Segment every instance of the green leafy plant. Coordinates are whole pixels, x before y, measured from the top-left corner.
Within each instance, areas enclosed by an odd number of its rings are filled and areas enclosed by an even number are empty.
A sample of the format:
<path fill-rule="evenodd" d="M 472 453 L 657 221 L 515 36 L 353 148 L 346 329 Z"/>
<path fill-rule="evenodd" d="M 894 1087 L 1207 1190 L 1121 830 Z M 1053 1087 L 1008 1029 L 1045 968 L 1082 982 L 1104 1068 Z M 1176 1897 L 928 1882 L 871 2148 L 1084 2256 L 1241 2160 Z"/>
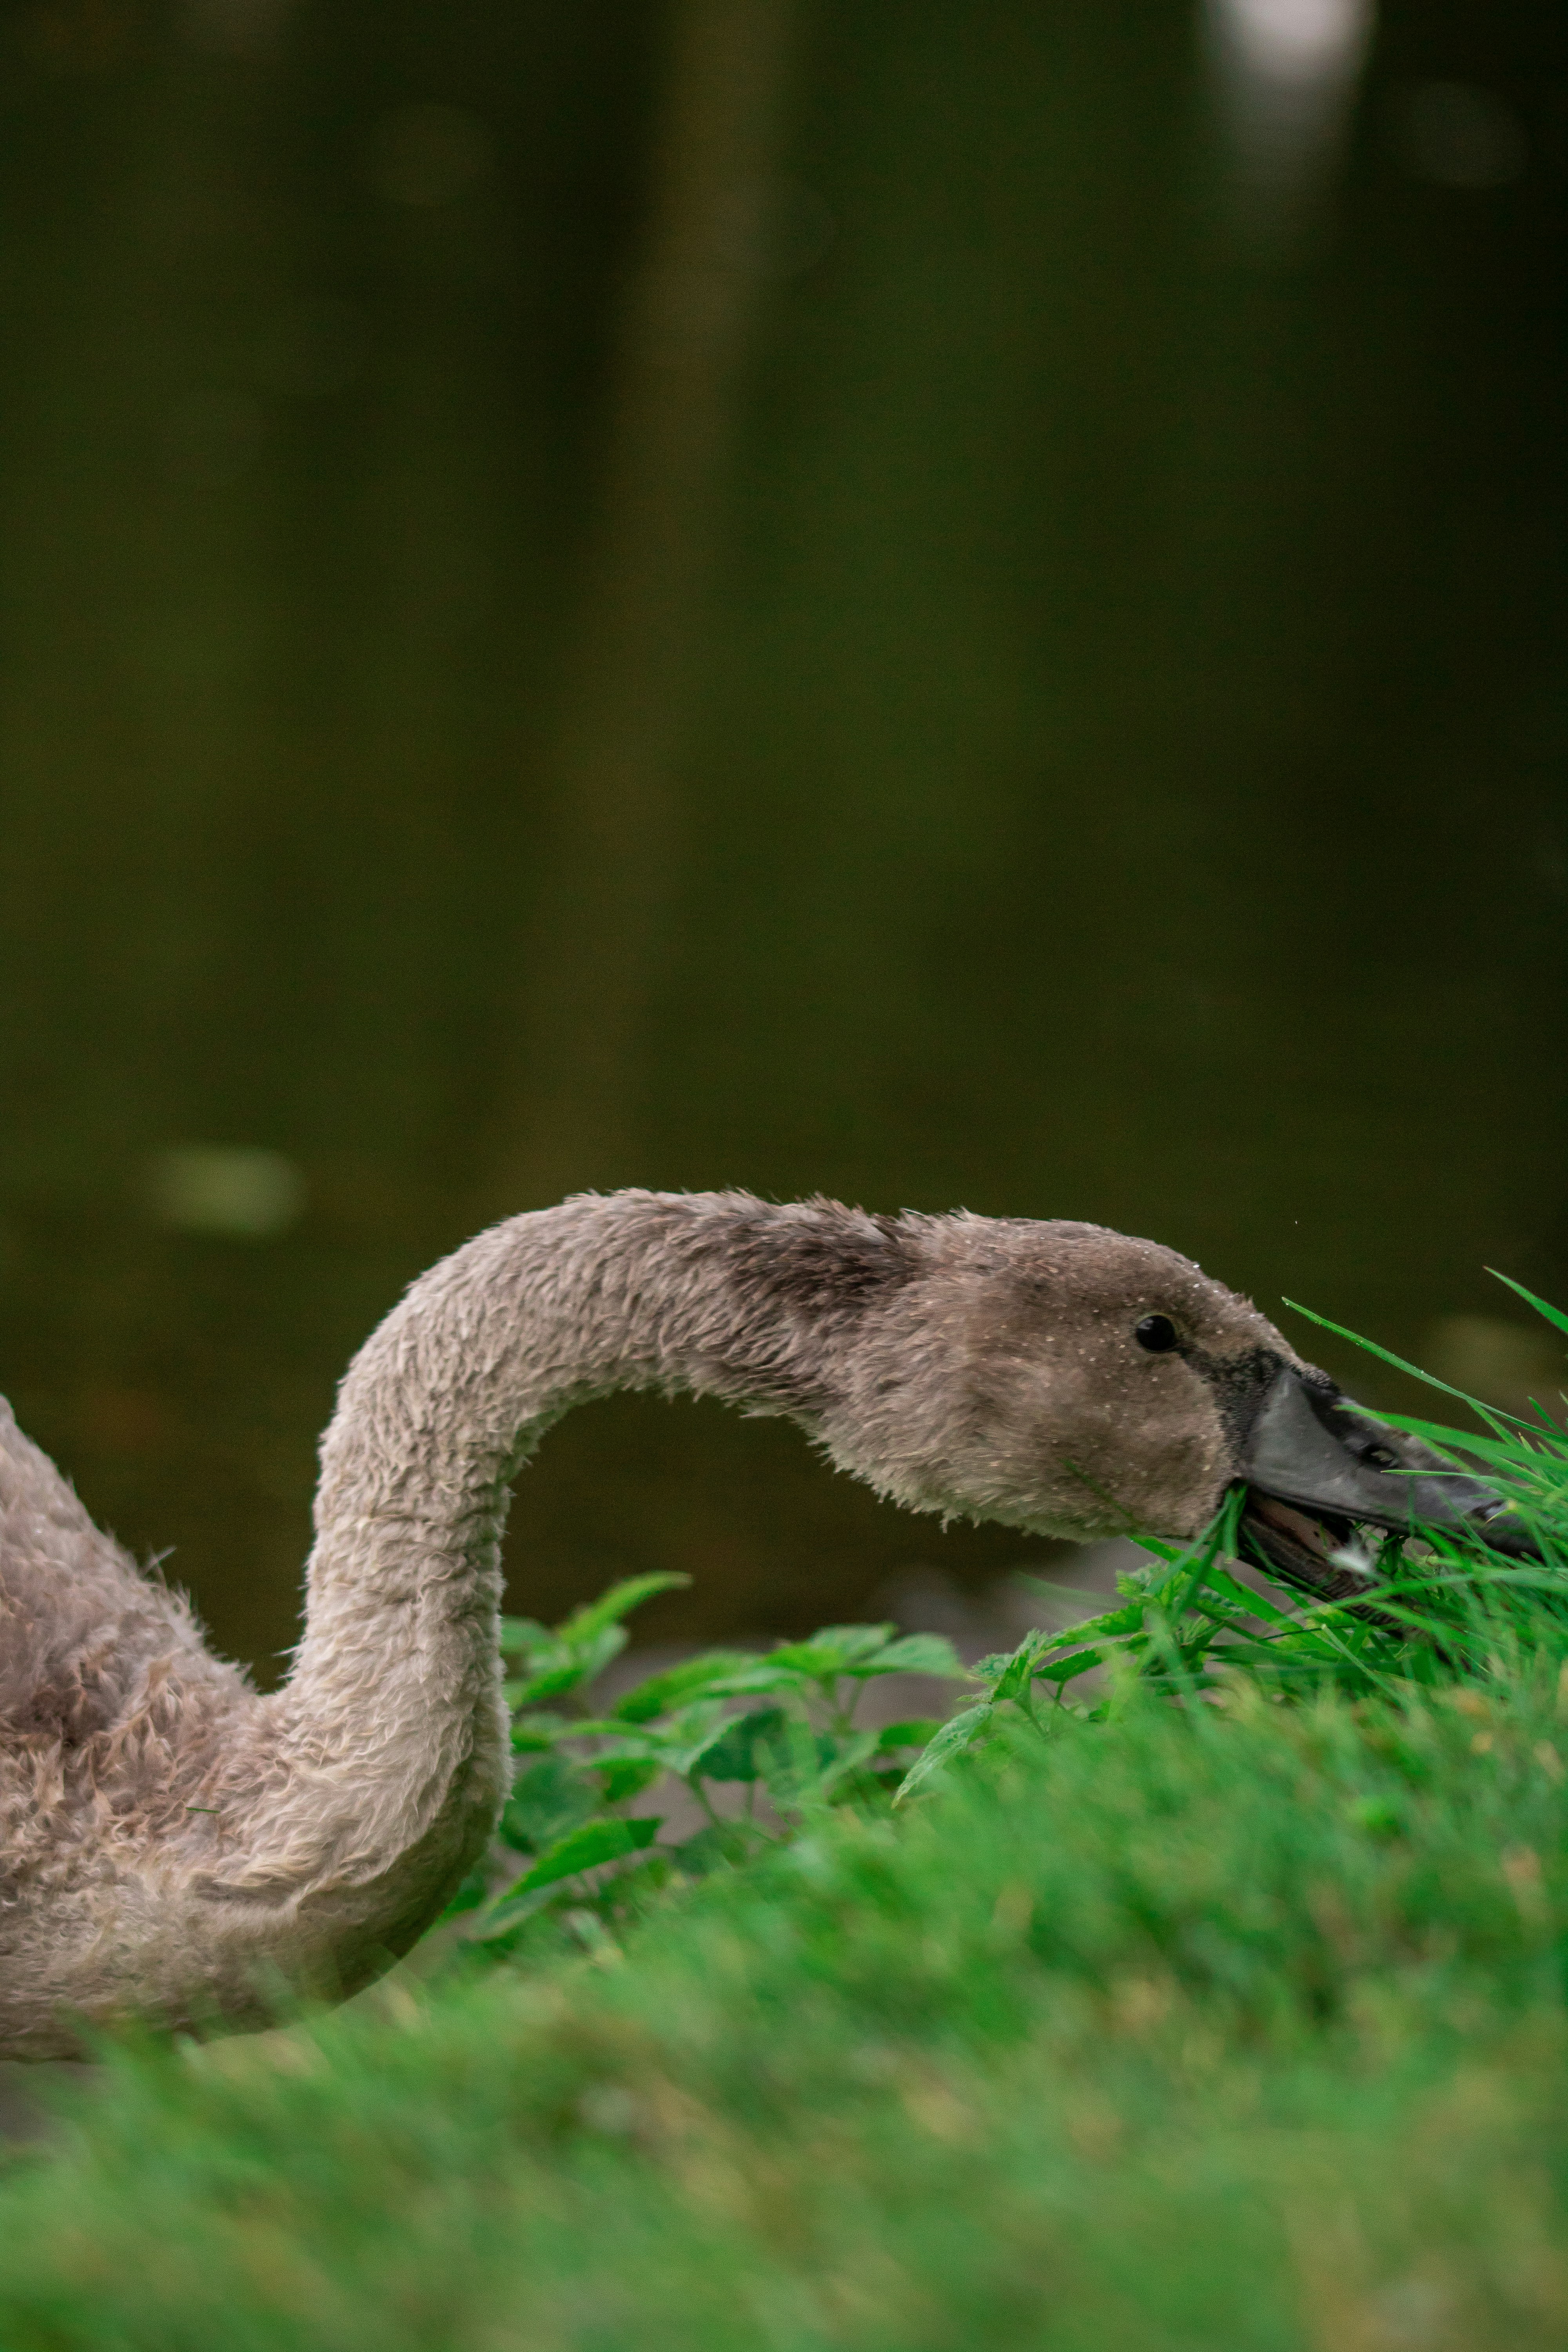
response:
<path fill-rule="evenodd" d="M 902 1721 L 874 1729 L 857 1723 L 858 1708 L 870 1682 L 900 1673 L 960 1679 L 965 1671 L 947 1640 L 930 1634 L 900 1635 L 892 1624 L 835 1626 L 760 1654 L 725 1649 L 700 1653 L 642 1679 L 596 1713 L 588 1702 L 595 1681 L 626 1645 L 626 1617 L 654 1594 L 689 1581 L 677 1574 L 626 1579 L 552 1629 L 521 1617 L 503 1620 L 502 1653 L 517 1672 L 507 1686 L 518 1772 L 489 1858 L 456 1900 L 451 1915 L 465 1913 L 468 1949 L 497 1958 L 516 1949 L 542 1913 L 565 1917 L 585 1941 L 639 1909 L 658 1890 L 748 1858 L 787 1837 L 816 1812 L 849 1804 L 887 1807 L 912 1757 L 939 1727 L 935 1721 Z"/>

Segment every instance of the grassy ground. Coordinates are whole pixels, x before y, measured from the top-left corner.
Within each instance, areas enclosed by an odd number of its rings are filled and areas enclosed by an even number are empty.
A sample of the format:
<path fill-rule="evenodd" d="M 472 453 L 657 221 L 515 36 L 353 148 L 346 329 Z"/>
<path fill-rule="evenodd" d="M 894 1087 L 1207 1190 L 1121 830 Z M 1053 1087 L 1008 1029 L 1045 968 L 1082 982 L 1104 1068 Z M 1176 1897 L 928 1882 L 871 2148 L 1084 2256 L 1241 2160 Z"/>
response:
<path fill-rule="evenodd" d="M 1493 1432 L 1490 1465 L 1533 1518 L 1544 1557 L 1521 1570 L 1428 1554 L 1404 1589 L 1426 1634 L 1328 1609 L 1244 1625 L 1215 1542 L 1124 1597 L 1091 1635 L 1110 1678 L 1092 1703 L 1059 1704 L 1081 1660 L 1041 1641 L 988 1666 L 961 1747 L 896 1811 L 887 1786 L 904 1769 L 832 1713 L 848 1685 L 903 1654 L 863 1631 L 635 1694 L 612 1720 L 554 1717 L 627 1604 L 625 1592 L 552 1635 L 519 1629 L 518 1738 L 527 1773 L 500 1887 L 464 1916 L 479 1940 L 423 1981 L 403 1972 L 369 2002 L 250 2042 L 116 2053 L 50 2147 L 13 2158 L 0 2183 L 0 2352 L 1558 2352 L 1568 2338 L 1568 1453 L 1559 1437 Z M 717 1826 L 678 1849 L 625 1832 L 657 1769 L 703 1787 L 771 1790 L 784 1842 Z M 709 1718 L 722 1687 L 752 1715 Z"/>
<path fill-rule="evenodd" d="M 703 1882 L 602 1955 L 487 1973 L 214 2053 L 123 2054 L 58 2150 L 19 2161 L 0 2193 L 0 2339 L 5 2347 L 247 2352 L 252 2347 L 1124 2347 L 1556 2349 L 1568 2336 L 1568 2051 L 1563 2012 L 1568 1711 L 1559 1661 L 1540 1651 L 1480 1689 L 1290 1707 L 1243 1692 L 1223 1714 L 1136 1697 L 1111 1727 L 1068 1722 L 1047 1743 L 1021 1730 L 931 1801 L 892 1819 L 838 1814 L 756 1865 Z"/>

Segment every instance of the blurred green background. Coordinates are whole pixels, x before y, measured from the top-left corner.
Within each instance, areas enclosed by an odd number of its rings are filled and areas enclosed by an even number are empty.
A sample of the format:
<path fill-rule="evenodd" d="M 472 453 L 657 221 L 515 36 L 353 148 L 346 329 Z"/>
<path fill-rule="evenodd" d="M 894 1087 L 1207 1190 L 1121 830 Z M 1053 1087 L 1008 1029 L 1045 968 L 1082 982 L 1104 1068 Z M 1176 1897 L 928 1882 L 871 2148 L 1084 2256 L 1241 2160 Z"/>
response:
<path fill-rule="evenodd" d="M 218 1641 L 271 1676 L 294 1629 L 318 1433 L 346 1358 L 413 1275 L 490 1218 L 628 1181 L 1093 1219 L 1163 1238 L 1277 1310 L 1285 1292 L 1506 1398 L 1556 1371 L 1484 1264 L 1568 1298 L 1563 1078 L 1567 675 L 1561 648 L 1559 283 L 1567 58 L 1558 10 L 1516 0 L 1239 0 L 826 6 L 801 1 L 40 0 L 5 11 L 1 73 L 0 1385 L 100 1516 L 193 1591 Z M 569 1421 L 522 1482 L 510 1541 L 514 1604 L 548 1615 L 621 1570 L 677 1566 L 697 1576 L 650 1632 L 787 1631 L 855 1613 L 921 1563 L 980 1586 L 1023 1558 L 1016 1536 L 910 1521 L 826 1472 L 785 1426 L 625 1399 Z"/>

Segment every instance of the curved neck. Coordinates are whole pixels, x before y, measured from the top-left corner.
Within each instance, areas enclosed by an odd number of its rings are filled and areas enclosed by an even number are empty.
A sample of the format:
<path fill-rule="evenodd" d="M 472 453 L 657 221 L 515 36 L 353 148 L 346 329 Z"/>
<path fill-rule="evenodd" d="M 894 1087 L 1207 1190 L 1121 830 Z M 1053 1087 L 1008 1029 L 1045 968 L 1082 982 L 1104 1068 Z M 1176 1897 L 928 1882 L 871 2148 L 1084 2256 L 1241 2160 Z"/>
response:
<path fill-rule="evenodd" d="M 900 1246 L 890 1223 L 826 1206 L 769 1207 L 745 1195 L 621 1192 L 519 1216 L 482 1234 L 419 1279 L 350 1365 L 323 1446 L 303 1639 L 293 1675 L 274 1701 L 290 1758 L 276 1816 L 278 1838 L 319 1885 L 366 1884 L 433 1835 L 452 1853 L 431 1865 L 443 1879 L 471 1864 L 505 1793 L 508 1750 L 499 1672 L 500 1548 L 512 1477 L 546 1428 L 574 1404 L 618 1389 L 652 1387 L 721 1394 L 810 1420 L 829 1380 L 837 1337 L 873 1282 L 895 1272 Z"/>

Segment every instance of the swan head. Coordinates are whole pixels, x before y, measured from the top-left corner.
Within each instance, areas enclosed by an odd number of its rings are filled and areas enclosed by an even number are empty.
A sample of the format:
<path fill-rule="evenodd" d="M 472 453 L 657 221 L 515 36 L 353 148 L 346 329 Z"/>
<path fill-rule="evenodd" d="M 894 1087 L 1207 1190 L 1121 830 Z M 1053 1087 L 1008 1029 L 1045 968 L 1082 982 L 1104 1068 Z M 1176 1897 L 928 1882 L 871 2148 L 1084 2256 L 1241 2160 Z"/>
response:
<path fill-rule="evenodd" d="M 1428 1450 L 1362 1412 L 1251 1304 L 1173 1250 L 1086 1223 L 958 1218 L 899 1220 L 907 1244 L 903 1273 L 861 1317 L 816 1430 L 836 1461 L 907 1506 L 1081 1540 L 1142 1532 L 1184 1541 L 1202 1533 L 1232 1487 L 1246 1489 L 1245 1523 L 1251 1544 L 1277 1571 L 1320 1589 L 1344 1581 L 1334 1561 L 1363 1522 L 1387 1530 L 1463 1522 L 1501 1549 L 1529 1548 L 1496 1521 L 1499 1498 L 1446 1468 Z"/>

